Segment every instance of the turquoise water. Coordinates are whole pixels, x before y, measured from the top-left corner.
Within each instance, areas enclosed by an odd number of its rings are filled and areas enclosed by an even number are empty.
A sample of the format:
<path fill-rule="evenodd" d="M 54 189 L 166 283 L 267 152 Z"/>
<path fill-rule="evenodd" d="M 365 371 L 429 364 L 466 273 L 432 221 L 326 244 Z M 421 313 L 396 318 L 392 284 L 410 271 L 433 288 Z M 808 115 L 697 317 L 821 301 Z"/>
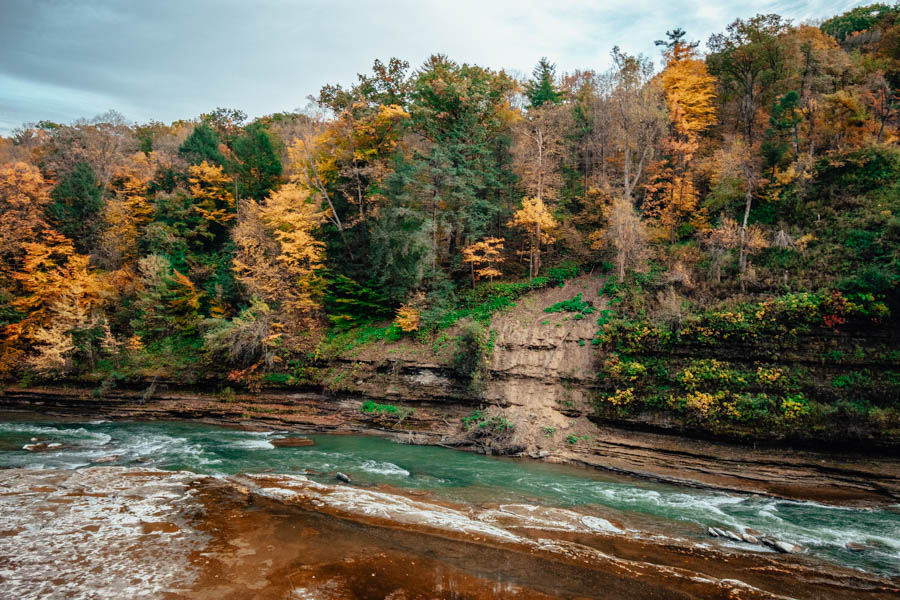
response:
<path fill-rule="evenodd" d="M 711 542 L 705 535 L 706 525 L 741 531 L 750 527 L 775 538 L 807 546 L 809 554 L 834 562 L 890 576 L 900 576 L 900 506 L 883 509 L 855 509 L 714 492 L 607 476 L 594 470 L 522 460 L 494 458 L 436 447 L 410 446 L 371 436 L 318 435 L 313 447 L 275 448 L 269 441 L 287 434 L 275 432 L 251 432 L 185 423 L 86 422 L 82 423 L 0 422 L 0 468 L 70 469 L 91 466 L 96 460 L 114 458 L 103 465 L 143 466 L 212 474 L 272 472 L 309 475 L 312 479 L 333 483 L 337 470 L 352 476 L 355 484 L 365 486 L 387 484 L 405 489 L 420 489 L 453 501 L 475 504 L 490 502 L 511 502 L 570 507 L 618 521 L 647 533 L 659 532 Z M 21 449 L 34 438 L 45 443 L 61 443 L 59 448 L 34 453 Z M 867 546 L 865 552 L 853 553 L 844 547 L 849 541 Z M 744 545 L 747 550 L 761 549 Z"/>

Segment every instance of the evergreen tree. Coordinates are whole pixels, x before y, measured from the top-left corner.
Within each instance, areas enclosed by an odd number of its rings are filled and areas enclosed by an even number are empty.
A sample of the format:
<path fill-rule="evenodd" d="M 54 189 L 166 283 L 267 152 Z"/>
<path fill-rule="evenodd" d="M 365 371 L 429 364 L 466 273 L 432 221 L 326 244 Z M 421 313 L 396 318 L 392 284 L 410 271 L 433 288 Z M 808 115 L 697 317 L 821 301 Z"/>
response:
<path fill-rule="evenodd" d="M 248 197 L 257 200 L 262 200 L 277 186 L 283 170 L 282 164 L 275 150 L 275 146 L 265 128 L 259 122 L 247 126 L 243 134 L 235 138 L 232 144 L 232 149 L 236 160 L 231 163 L 231 169 L 238 178 L 238 198 Z"/>
<path fill-rule="evenodd" d="M 77 164 L 72 172 L 65 176 L 50 194 L 52 202 L 47 209 L 48 217 L 58 231 L 72 240 L 78 253 L 89 254 L 94 248 L 103 225 L 101 212 L 103 208 L 102 190 L 93 170 L 89 164 L 83 162 Z"/>
<path fill-rule="evenodd" d="M 220 165 L 224 164 L 225 159 L 219 149 L 220 139 L 218 135 L 212 127 L 205 123 L 201 123 L 195 127 L 193 131 L 179 148 L 178 153 L 193 165 L 198 165 L 205 161 L 211 164 Z"/>
<path fill-rule="evenodd" d="M 525 88 L 531 107 L 538 107 L 546 103 L 558 104 L 562 99 L 562 96 L 555 84 L 556 78 L 555 70 L 556 68 L 555 64 L 549 62 L 546 57 L 542 57 L 533 71 L 533 76 L 532 80 L 526 83 Z"/>

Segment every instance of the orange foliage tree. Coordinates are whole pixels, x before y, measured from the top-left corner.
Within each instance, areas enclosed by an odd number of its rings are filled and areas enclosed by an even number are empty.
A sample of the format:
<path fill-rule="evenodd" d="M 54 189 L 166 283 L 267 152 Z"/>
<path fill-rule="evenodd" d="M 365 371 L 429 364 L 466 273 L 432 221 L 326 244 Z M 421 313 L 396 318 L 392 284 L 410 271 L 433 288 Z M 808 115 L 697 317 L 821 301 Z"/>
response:
<path fill-rule="evenodd" d="M 716 122 L 715 91 L 716 79 L 708 72 L 705 62 L 697 57 L 692 45 L 679 41 L 666 51 L 666 67 L 659 77 L 666 99 L 670 121 L 670 135 L 662 142 L 668 158 L 655 174 L 652 182 L 648 187 L 651 197 L 647 204 L 646 215 L 657 220 L 660 227 L 668 233 L 670 241 L 674 241 L 676 228 L 685 218 L 694 217 L 694 224 L 703 226 L 705 219 L 697 213 L 699 194 L 694 183 L 693 159 L 699 147 L 699 136 Z"/>
<path fill-rule="evenodd" d="M 472 277 L 473 288 L 477 279 L 488 277 L 492 283 L 494 278 L 502 276 L 499 266 L 505 259 L 502 254 L 505 238 L 490 237 L 463 248 L 463 262 L 470 265 Z"/>

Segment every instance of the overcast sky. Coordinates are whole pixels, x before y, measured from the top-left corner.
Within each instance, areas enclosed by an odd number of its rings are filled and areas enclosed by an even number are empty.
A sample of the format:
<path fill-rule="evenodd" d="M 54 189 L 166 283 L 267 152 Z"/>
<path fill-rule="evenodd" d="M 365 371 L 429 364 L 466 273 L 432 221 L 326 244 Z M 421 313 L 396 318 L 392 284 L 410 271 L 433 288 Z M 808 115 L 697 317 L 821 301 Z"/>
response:
<path fill-rule="evenodd" d="M 774 12 L 798 22 L 832 16 L 864 2 L 841 0 L 668 0 L 427 0 L 359 1 L 329 0 L 0 0 L 0 134 L 24 123 L 44 119 L 65 122 L 115 109 L 131 121 L 188 119 L 219 106 L 241 108 L 252 117 L 306 106 L 305 98 L 326 83 L 353 83 L 356 73 L 369 71 L 373 60 L 398 56 L 417 68 L 430 53 L 444 53 L 454 59 L 525 75 L 543 55 L 557 64 L 559 73 L 581 68 L 606 69 L 611 46 L 658 56 L 652 40 L 663 38 L 666 30 L 683 26 L 691 39 L 705 40 L 735 18 Z"/>

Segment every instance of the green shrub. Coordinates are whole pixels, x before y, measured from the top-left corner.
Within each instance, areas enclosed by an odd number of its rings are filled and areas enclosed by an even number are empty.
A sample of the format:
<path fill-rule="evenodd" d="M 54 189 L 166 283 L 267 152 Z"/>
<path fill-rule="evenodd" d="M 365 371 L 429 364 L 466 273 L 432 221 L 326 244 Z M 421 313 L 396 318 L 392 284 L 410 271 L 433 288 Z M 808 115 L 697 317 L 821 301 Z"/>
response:
<path fill-rule="evenodd" d="M 396 414 L 400 411 L 397 406 L 390 404 L 379 404 L 369 400 L 361 405 L 361 412 L 369 414 L 373 413 L 378 414 Z"/>
<path fill-rule="evenodd" d="M 471 430 L 476 425 L 484 420 L 484 416 L 482 410 L 477 410 L 472 413 L 462 418 L 463 429 L 467 431 Z"/>
<path fill-rule="evenodd" d="M 594 310 L 590 302 L 582 299 L 582 293 L 580 292 L 571 299 L 558 302 L 544 309 L 544 313 L 570 312 L 579 313 L 582 317 L 588 314 L 592 314 Z"/>

